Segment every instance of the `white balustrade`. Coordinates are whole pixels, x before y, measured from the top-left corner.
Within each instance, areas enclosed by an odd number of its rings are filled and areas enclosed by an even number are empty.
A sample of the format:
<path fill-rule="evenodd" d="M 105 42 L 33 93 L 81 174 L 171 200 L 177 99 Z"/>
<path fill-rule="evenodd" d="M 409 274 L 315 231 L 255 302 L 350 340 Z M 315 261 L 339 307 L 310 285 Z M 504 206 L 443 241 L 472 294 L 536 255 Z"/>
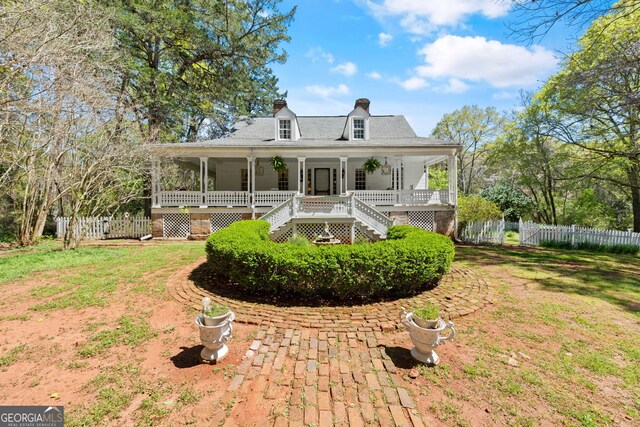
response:
<path fill-rule="evenodd" d="M 202 205 L 203 200 L 201 192 L 197 191 L 161 191 L 158 198 L 160 206 L 198 206 Z"/>
<path fill-rule="evenodd" d="M 353 199 L 353 214 L 356 218 L 372 227 L 381 235 L 386 235 L 387 229 L 393 225 L 393 220 L 363 201 L 354 196 Z"/>
<path fill-rule="evenodd" d="M 297 202 L 296 214 L 300 217 L 323 216 L 337 216 L 350 215 L 350 205 L 349 196 L 296 196 Z"/>
<path fill-rule="evenodd" d="M 391 190 L 381 190 L 351 191 L 350 193 L 355 195 L 359 199 L 368 204 L 374 206 L 388 206 L 397 204 L 416 205 L 445 204 L 449 204 L 449 190 L 403 190 L 399 191 Z"/>
<path fill-rule="evenodd" d="M 247 206 L 249 199 L 249 193 L 245 191 L 214 191 L 206 193 L 206 206 Z"/>
<path fill-rule="evenodd" d="M 355 191 L 349 192 L 364 202 L 370 205 L 393 205 L 397 203 L 397 195 L 396 191 L 392 190 L 368 190 L 364 191 Z"/>
<path fill-rule="evenodd" d="M 298 193 L 294 191 L 256 191 L 254 194 L 254 206 L 276 206 L 286 201 L 293 196 Z"/>
<path fill-rule="evenodd" d="M 260 218 L 261 219 L 269 222 L 271 226 L 270 231 L 274 230 L 291 220 L 294 215 L 295 209 L 295 198 L 293 197 L 279 205 Z"/>

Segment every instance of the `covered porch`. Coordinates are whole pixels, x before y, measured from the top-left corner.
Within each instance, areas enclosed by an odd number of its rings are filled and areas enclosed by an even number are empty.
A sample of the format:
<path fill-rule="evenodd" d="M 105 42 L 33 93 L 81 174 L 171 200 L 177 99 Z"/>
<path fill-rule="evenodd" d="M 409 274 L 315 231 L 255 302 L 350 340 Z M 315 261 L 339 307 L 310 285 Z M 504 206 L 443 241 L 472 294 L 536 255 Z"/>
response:
<path fill-rule="evenodd" d="M 245 157 L 215 154 L 192 156 L 182 153 L 162 156 L 152 162 L 152 208 L 244 208 L 263 213 L 297 195 L 308 196 L 327 196 L 352 195 L 372 206 L 455 206 L 457 201 L 457 177 L 455 152 L 422 155 L 410 153 L 403 155 L 392 155 L 383 152 L 367 155 L 356 153 L 336 157 L 325 154 L 298 156 L 280 152 L 252 153 Z M 363 166 L 366 160 L 372 157 L 378 160 L 382 166 L 372 173 L 368 173 Z M 286 168 L 275 171 L 271 165 L 271 158 L 278 156 L 284 160 Z"/>

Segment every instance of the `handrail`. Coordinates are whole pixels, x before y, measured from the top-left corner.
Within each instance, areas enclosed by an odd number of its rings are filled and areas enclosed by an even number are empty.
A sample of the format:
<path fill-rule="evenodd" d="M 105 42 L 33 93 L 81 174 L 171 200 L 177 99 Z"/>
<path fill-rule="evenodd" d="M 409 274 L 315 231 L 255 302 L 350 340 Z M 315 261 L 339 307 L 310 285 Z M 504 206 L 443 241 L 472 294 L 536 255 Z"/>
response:
<path fill-rule="evenodd" d="M 353 202 L 352 204 L 353 208 L 353 214 L 356 218 L 370 226 L 377 232 L 383 236 L 386 236 L 387 229 L 394 224 L 393 220 L 374 208 L 353 195 L 351 195 Z"/>
<path fill-rule="evenodd" d="M 280 204 L 261 217 L 260 219 L 268 221 L 271 225 L 270 232 L 291 220 L 295 209 L 294 204 L 295 197 L 291 197 L 291 198 Z"/>

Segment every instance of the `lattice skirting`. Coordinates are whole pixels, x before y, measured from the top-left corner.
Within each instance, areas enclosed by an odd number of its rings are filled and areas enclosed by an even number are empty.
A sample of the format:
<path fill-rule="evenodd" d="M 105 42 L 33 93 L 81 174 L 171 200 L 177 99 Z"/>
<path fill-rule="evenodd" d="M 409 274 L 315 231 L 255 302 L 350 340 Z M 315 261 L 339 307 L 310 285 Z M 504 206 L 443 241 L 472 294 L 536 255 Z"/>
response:
<path fill-rule="evenodd" d="M 212 233 L 216 231 L 224 228 L 237 221 L 242 220 L 242 213 L 236 212 L 216 212 L 210 214 L 210 228 Z"/>
<path fill-rule="evenodd" d="M 435 211 L 409 211 L 408 214 L 409 224 L 429 231 L 435 231 Z"/>
<path fill-rule="evenodd" d="M 163 238 L 187 238 L 190 233 L 190 216 L 186 213 L 170 213 L 166 214 L 163 214 Z"/>
<path fill-rule="evenodd" d="M 293 228 L 292 224 L 286 224 L 283 229 L 281 233 L 278 234 L 276 238 L 272 238 L 272 240 L 279 243 L 283 243 L 286 242 L 292 237 L 293 233 Z"/>
<path fill-rule="evenodd" d="M 297 233 L 304 236 L 311 241 L 315 240 L 320 234 L 324 232 L 324 223 L 305 223 L 301 224 L 297 224 L 296 227 Z M 351 224 L 329 223 L 329 232 L 334 235 L 335 238 L 340 240 L 343 243 L 351 243 Z"/>

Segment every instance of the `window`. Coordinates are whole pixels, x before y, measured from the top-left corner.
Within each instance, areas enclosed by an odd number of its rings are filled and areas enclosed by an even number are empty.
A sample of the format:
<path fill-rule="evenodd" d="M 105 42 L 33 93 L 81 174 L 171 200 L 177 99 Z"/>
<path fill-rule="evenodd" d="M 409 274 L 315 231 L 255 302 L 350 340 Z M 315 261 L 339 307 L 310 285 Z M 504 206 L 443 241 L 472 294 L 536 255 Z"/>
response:
<path fill-rule="evenodd" d="M 366 190 L 366 174 L 364 170 L 365 169 L 356 169 L 355 172 L 355 190 Z"/>
<path fill-rule="evenodd" d="M 280 120 L 279 121 L 279 139 L 282 140 L 291 140 L 291 120 L 286 119 L 282 119 Z"/>
<path fill-rule="evenodd" d="M 356 118 L 357 119 L 353 119 L 353 139 L 364 139 L 365 137 L 365 121 L 364 119 Z"/>
<path fill-rule="evenodd" d="M 281 191 L 288 191 L 289 189 L 289 173 L 288 169 L 286 169 L 282 171 L 278 171 L 278 190 Z"/>
<path fill-rule="evenodd" d="M 248 191 L 248 170 L 246 169 L 241 169 L 241 191 Z"/>

